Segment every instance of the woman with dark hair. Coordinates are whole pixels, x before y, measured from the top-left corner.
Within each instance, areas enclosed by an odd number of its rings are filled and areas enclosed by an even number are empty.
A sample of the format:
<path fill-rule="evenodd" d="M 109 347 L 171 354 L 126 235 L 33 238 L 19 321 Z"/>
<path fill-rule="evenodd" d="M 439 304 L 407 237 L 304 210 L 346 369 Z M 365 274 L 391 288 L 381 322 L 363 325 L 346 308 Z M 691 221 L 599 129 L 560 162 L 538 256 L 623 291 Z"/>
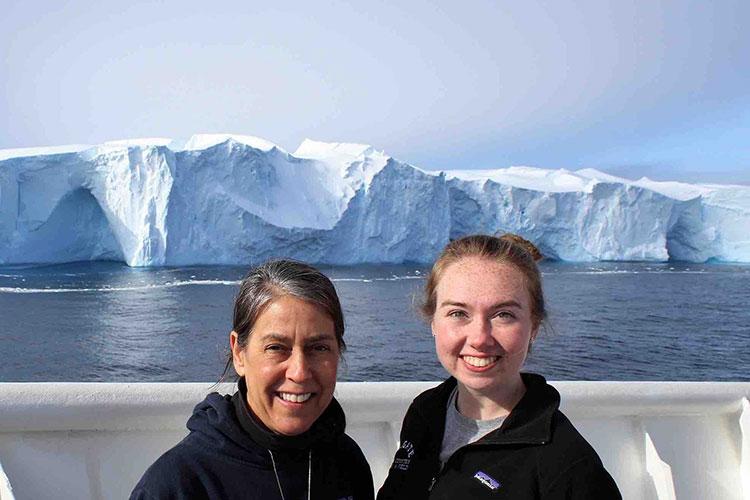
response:
<path fill-rule="evenodd" d="M 243 281 L 235 301 L 233 327 L 229 340 L 231 352 L 225 372 L 232 366 L 239 377 L 237 390 L 232 397 L 211 393 L 197 406 L 187 424 L 190 434 L 159 458 L 146 472 L 131 494 L 131 499 L 169 498 L 174 499 L 341 499 L 368 500 L 373 498 L 372 477 L 368 463 L 357 444 L 345 432 L 345 418 L 342 408 L 333 396 L 339 359 L 344 349 L 344 321 L 338 297 L 330 280 L 313 267 L 296 261 L 279 260 L 268 262 L 253 269 Z"/>
<path fill-rule="evenodd" d="M 537 248 L 519 236 L 506 234 L 500 237 L 482 235 L 468 236 L 449 243 L 433 266 L 425 287 L 422 313 L 431 326 L 438 358 L 451 377 L 440 385 L 421 394 L 413 401 L 403 421 L 399 447 L 385 483 L 379 492 L 378 499 L 426 499 L 485 498 L 595 500 L 621 499 L 617 486 L 594 450 L 559 410 L 560 395 L 542 376 L 520 371 L 546 316 L 540 273 L 535 261 L 542 257 Z"/>

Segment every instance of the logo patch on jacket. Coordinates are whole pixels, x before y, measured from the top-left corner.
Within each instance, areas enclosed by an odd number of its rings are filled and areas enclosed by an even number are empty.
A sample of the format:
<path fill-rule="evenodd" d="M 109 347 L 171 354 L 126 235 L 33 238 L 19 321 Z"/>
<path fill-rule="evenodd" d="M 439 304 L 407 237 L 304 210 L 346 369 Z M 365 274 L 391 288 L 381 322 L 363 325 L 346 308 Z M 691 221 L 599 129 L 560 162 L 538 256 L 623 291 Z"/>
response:
<path fill-rule="evenodd" d="M 482 471 L 477 471 L 473 477 L 485 486 L 494 491 L 500 488 L 501 484 L 496 480 L 487 474 Z"/>
<path fill-rule="evenodd" d="M 395 470 L 407 471 L 409 469 L 411 458 L 414 454 L 414 446 L 410 441 L 406 440 L 401 444 L 401 448 L 397 451 L 392 467 Z"/>

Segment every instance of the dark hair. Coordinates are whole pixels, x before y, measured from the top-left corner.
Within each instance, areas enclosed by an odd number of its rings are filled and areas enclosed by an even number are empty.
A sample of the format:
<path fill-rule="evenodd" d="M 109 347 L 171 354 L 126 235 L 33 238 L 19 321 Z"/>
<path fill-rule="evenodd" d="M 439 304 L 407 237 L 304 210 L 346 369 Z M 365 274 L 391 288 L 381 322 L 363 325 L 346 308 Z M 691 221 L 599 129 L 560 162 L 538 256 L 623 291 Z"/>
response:
<path fill-rule="evenodd" d="M 299 261 L 289 260 L 271 260 L 251 269 L 241 283 L 239 292 L 235 298 L 233 318 L 233 331 L 237 333 L 237 341 L 240 348 L 245 348 L 257 320 L 265 308 L 275 299 L 282 296 L 292 296 L 309 302 L 319 307 L 328 314 L 333 321 L 336 338 L 340 352 L 343 353 L 346 347 L 343 337 L 344 333 L 344 317 L 338 296 L 331 280 L 314 267 Z M 232 367 L 232 357 L 230 351 L 221 380 L 223 380 Z"/>
<path fill-rule="evenodd" d="M 530 296 L 531 314 L 534 327 L 538 328 L 547 317 L 543 294 L 541 274 L 535 262 L 543 258 L 542 254 L 532 243 L 517 235 L 506 233 L 501 236 L 479 235 L 466 236 L 450 242 L 433 265 L 424 289 L 424 298 L 420 308 L 423 316 L 426 320 L 431 321 L 436 309 L 436 289 L 439 282 L 448 266 L 464 258 L 471 257 L 480 257 L 499 263 L 506 263 L 512 265 L 524 275 L 526 286 Z"/>

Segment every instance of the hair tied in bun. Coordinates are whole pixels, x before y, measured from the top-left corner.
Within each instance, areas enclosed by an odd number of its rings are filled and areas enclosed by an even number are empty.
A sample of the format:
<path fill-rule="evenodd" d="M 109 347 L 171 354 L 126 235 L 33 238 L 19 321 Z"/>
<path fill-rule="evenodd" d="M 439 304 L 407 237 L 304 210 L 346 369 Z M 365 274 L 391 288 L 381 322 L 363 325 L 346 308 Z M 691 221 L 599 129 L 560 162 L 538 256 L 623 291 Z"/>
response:
<path fill-rule="evenodd" d="M 522 248 L 531 255 L 534 261 L 538 261 L 543 260 L 544 256 L 538 248 L 534 244 L 522 237 L 516 234 L 512 233 L 505 233 L 499 236 L 500 240 L 508 242 L 518 246 Z"/>

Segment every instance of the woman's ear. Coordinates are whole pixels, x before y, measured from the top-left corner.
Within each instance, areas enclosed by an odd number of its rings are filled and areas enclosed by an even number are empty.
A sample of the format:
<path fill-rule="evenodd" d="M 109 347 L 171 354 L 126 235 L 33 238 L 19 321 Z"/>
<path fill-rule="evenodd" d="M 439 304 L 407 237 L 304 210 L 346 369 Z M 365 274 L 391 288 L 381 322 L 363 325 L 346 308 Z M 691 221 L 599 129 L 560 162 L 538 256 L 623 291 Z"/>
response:
<path fill-rule="evenodd" d="M 531 353 L 533 344 L 536 340 L 537 336 L 539 332 L 539 326 L 536 326 L 532 331 L 530 337 L 527 351 L 527 355 Z"/>
<path fill-rule="evenodd" d="M 230 347 L 232 354 L 232 359 L 234 368 L 237 375 L 241 377 L 244 376 L 244 360 L 243 351 L 241 347 L 238 339 L 238 335 L 235 331 L 231 331 L 229 338 Z"/>

